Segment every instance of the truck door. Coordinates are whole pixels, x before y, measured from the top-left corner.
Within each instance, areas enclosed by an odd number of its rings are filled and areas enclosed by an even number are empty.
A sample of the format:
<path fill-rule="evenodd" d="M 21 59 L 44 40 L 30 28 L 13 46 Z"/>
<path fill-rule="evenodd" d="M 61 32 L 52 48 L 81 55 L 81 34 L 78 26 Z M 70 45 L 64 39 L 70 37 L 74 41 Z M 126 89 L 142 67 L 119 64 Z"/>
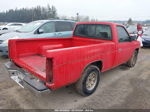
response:
<path fill-rule="evenodd" d="M 128 61 L 132 55 L 133 51 L 132 42 L 128 33 L 124 27 L 122 26 L 117 26 L 118 40 L 118 44 L 117 53 L 118 51 L 117 59 L 117 63 L 118 65 L 124 63 Z"/>

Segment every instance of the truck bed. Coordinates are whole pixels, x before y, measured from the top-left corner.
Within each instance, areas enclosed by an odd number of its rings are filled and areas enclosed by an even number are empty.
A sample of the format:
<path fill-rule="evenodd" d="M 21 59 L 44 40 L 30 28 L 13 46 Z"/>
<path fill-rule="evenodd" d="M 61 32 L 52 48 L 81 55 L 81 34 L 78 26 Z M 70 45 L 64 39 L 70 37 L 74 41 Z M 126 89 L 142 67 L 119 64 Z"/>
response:
<path fill-rule="evenodd" d="M 21 57 L 19 59 L 20 61 L 28 66 L 30 66 L 32 70 L 39 74 L 41 74 L 41 75 L 44 79 L 46 76 L 46 72 L 45 74 L 46 68 L 46 57 L 45 57 L 38 55 L 31 55 L 27 56 Z"/>
<path fill-rule="evenodd" d="M 62 50 L 68 49 L 81 48 L 81 46 L 85 46 L 84 47 L 96 44 L 104 43 L 104 41 L 98 41 L 94 39 L 95 40 L 89 39 L 90 40 L 86 39 L 79 38 L 71 39 L 73 38 L 69 38 L 67 39 L 39 39 L 33 40 L 35 39 L 23 40 L 17 40 L 10 43 L 12 43 L 10 46 L 14 45 L 16 47 L 12 47 L 16 49 L 10 49 L 10 56 L 13 61 L 21 67 L 24 68 L 30 72 L 35 74 L 44 80 L 46 79 L 46 59 L 48 58 L 47 55 L 47 51 L 51 51 Z M 14 53 L 11 53 L 12 52 Z M 17 54 L 14 54 L 15 53 Z"/>

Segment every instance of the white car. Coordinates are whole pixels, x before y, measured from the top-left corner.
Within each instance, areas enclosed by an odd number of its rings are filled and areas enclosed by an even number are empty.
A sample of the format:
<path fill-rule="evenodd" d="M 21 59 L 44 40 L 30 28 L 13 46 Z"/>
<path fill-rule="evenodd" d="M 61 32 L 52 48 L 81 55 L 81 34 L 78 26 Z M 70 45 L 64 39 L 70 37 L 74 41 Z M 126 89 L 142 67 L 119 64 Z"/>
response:
<path fill-rule="evenodd" d="M 20 28 L 26 24 L 24 23 L 8 23 L 8 24 L 0 26 L 0 30 L 16 30 Z"/>
<path fill-rule="evenodd" d="M 6 33 L 14 31 L 20 29 L 23 25 L 24 27 L 25 23 L 8 23 L 8 24 L 0 26 L 0 35 Z"/>

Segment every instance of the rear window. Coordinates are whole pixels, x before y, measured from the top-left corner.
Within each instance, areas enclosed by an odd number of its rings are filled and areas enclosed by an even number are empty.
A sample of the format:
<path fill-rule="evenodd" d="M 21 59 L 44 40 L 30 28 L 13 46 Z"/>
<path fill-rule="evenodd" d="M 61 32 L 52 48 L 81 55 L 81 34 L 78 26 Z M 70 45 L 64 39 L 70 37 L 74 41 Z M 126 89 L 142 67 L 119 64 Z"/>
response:
<path fill-rule="evenodd" d="M 112 34 L 111 27 L 109 25 L 99 24 L 80 24 L 78 25 L 77 26 L 75 30 L 74 35 L 74 36 L 78 36 L 83 37 L 99 39 L 112 40 Z"/>

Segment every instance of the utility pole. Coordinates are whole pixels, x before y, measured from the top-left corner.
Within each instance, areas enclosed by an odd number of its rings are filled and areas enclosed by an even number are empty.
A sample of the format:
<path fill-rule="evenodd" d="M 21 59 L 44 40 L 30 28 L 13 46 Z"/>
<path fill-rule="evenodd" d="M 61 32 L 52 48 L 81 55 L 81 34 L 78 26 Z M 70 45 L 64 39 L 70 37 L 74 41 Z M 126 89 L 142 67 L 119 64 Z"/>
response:
<path fill-rule="evenodd" d="M 78 23 L 79 19 L 79 13 L 75 14 L 77 15 L 77 19 L 76 19 Z"/>

